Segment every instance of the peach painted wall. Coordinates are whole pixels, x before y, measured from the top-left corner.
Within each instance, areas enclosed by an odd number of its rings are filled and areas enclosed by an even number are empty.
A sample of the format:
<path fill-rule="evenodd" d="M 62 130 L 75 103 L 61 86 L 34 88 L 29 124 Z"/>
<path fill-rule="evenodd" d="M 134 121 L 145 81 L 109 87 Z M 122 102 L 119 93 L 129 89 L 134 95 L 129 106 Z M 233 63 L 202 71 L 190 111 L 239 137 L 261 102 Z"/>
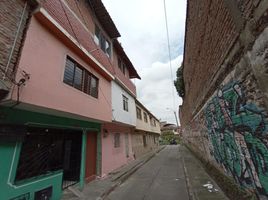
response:
<path fill-rule="evenodd" d="M 24 47 L 23 48 L 19 68 L 16 79 L 17 81 L 20 79 L 22 70 L 30 74 L 30 80 L 25 83 L 27 84 L 21 88 L 20 95 L 20 101 L 23 102 L 66 112 L 73 113 L 94 119 L 106 121 L 111 121 L 112 117 L 111 106 L 111 98 L 111 82 L 103 78 L 99 73 L 94 70 L 86 63 L 77 56 L 72 50 L 67 47 L 58 39 L 54 36 L 33 17 L 31 20 Z M 85 68 L 99 78 L 99 95 L 97 99 L 86 94 L 64 83 L 63 80 L 66 58 L 67 55 L 74 59 Z M 12 99 L 17 100 L 16 91 L 13 91 Z"/>
<path fill-rule="evenodd" d="M 118 125 L 120 124 L 114 124 L 110 123 L 108 124 L 104 124 L 102 130 L 106 129 L 108 132 L 105 138 L 104 135 L 104 131 L 102 131 L 102 176 L 106 175 L 110 172 L 124 165 L 133 160 L 134 160 L 133 155 L 132 147 L 131 134 L 131 130 L 129 127 L 125 127 Z M 114 134 L 116 133 L 120 133 L 120 147 L 115 148 L 114 145 Z M 129 153 L 129 157 L 127 159 L 126 152 L 126 138 L 125 136 L 128 132 Z"/>

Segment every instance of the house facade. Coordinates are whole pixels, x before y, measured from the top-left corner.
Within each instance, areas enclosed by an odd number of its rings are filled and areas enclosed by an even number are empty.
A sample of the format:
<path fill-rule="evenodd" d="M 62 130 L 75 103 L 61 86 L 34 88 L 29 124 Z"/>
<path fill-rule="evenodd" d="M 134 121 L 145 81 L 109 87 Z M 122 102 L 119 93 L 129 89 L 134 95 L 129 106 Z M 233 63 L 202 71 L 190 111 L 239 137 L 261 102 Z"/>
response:
<path fill-rule="evenodd" d="M 44 194 L 51 199 L 60 199 L 62 189 L 77 183 L 83 188 L 85 180 L 90 180 L 101 173 L 102 150 L 101 145 L 101 127 L 103 122 L 112 122 L 111 95 L 111 80 L 114 79 L 113 68 L 110 59 L 111 51 L 108 46 L 103 47 L 100 43 L 96 41 L 95 26 L 100 24 L 101 19 L 92 14 L 96 6 L 100 7 L 109 16 L 103 5 L 98 2 L 90 4 L 86 1 L 80 1 L 78 5 L 73 5 L 74 1 L 51 1 L 43 2 L 29 21 L 29 25 L 21 54 L 15 79 L 18 84 L 14 85 L 1 104 L 1 132 L 5 137 L 0 148 L 4 155 L 1 165 L 6 172 L 1 179 L 1 186 L 6 192 L 0 194 L 1 199 L 23 198 L 30 199 L 38 198 L 38 195 Z M 113 38 L 120 35 L 111 20 L 112 28 L 108 29 L 112 32 L 106 33 L 108 38 Z M 76 14 L 78 7 L 81 11 L 81 16 Z M 83 16 L 85 23 L 79 18 Z M 101 36 L 97 39 L 102 41 Z"/>
<path fill-rule="evenodd" d="M 160 129 L 160 121 L 144 106 L 141 102 L 136 99 L 136 113 L 137 121 L 135 129 L 133 134 L 132 135 L 132 147 L 135 159 L 136 158 L 140 157 L 143 155 L 155 149 L 159 146 L 159 137 L 161 132 Z"/>
<path fill-rule="evenodd" d="M 105 123 L 103 127 L 103 138 L 102 142 L 103 146 L 103 160 L 102 175 L 104 176 L 113 170 L 114 170 L 134 159 L 133 155 L 132 146 L 132 138 L 131 136 L 136 125 L 136 111 L 135 107 L 136 89 L 135 85 L 129 80 L 135 78 L 140 78 L 138 74 L 130 61 L 124 51 L 120 43 L 116 40 L 114 43 L 114 57 L 113 61 L 115 74 L 115 79 L 111 82 L 112 92 L 112 123 Z"/>
<path fill-rule="evenodd" d="M 23 1 L 1 3 L 0 9 L 11 9 L 18 3 L 18 14 L 15 22 L 10 19 L 10 24 L 17 24 L 13 31 L 16 35 L 16 39 L 4 45 L 12 47 L 9 54 L 0 47 L 1 62 L 0 111 L 0 146 L 1 164 L 0 185 L 5 192 L 0 194 L 0 199 L 38 199 L 42 195 L 53 200 L 61 199 L 62 190 L 77 183 L 82 189 L 86 182 L 105 175 L 135 159 L 136 155 L 147 152 L 155 146 L 151 146 L 142 152 L 137 152 L 139 137 L 134 136 L 137 123 L 136 114 L 136 88 L 131 79 L 140 78 L 117 38 L 121 36 L 101 1 L 45 0 L 38 4 L 33 1 Z M 146 134 L 158 133 L 157 125 L 147 127 L 145 136 L 152 139 L 153 137 Z M 0 31 L 5 31 L 6 27 L 13 27 L 6 24 L 0 24 Z M 2 34 L 10 37 L 12 30 Z"/>

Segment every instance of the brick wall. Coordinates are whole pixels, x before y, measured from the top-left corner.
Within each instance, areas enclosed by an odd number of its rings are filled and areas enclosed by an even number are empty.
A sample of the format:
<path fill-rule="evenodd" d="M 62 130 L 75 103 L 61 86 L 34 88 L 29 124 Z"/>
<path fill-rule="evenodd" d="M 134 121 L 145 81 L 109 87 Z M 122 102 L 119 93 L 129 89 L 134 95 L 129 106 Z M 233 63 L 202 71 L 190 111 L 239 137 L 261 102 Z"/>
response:
<path fill-rule="evenodd" d="M 16 68 L 16 64 L 19 57 L 19 53 L 23 42 L 23 38 L 29 15 L 32 8 L 29 3 L 25 4 L 27 2 L 24 0 L 11 0 L 9 1 L 0 1 L 0 70 L 1 68 L 0 79 L 1 79 L 5 76 L 13 79 L 15 74 Z M 14 50 L 12 54 L 12 49 L 14 44 L 15 41 Z M 23 15 L 24 6 L 25 10 Z M 21 20 L 21 26 L 19 26 Z M 15 38 L 17 34 L 17 39 Z M 9 62 L 9 57 L 11 59 Z"/>
<path fill-rule="evenodd" d="M 188 7 L 185 48 L 184 69 L 184 78 L 186 89 L 186 94 L 180 112 L 184 141 L 190 145 L 194 150 L 202 155 L 204 159 L 211 163 L 229 177 L 233 178 L 237 185 L 256 193 L 259 199 L 268 199 L 268 193 L 268 87 L 268 6 L 266 1 L 242 1 L 238 0 L 232 5 L 228 4 L 229 0 L 206 1 L 205 6 L 195 0 L 188 0 Z M 240 21 L 243 27 L 238 27 Z"/>

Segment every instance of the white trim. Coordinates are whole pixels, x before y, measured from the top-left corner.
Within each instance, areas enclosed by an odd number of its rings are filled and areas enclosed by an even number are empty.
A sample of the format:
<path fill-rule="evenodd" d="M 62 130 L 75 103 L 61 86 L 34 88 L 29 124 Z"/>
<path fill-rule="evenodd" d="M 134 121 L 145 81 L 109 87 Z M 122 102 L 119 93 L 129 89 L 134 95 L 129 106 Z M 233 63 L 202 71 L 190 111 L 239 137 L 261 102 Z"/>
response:
<path fill-rule="evenodd" d="M 43 16 L 47 18 L 50 22 L 58 28 L 58 30 L 59 30 L 74 44 L 87 56 L 100 67 L 100 69 L 104 71 L 110 78 L 114 79 L 114 76 L 100 63 L 80 44 L 79 44 L 77 40 L 70 35 L 59 23 L 55 20 L 54 19 L 44 8 L 40 8 L 39 11 Z"/>

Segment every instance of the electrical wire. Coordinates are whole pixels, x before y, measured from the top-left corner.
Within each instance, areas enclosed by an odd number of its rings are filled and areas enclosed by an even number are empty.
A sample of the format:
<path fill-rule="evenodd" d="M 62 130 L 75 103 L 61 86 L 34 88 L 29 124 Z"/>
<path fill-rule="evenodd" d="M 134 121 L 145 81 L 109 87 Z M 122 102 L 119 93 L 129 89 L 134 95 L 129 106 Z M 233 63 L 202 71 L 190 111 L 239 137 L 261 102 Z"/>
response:
<path fill-rule="evenodd" d="M 59 0 L 62 8 L 64 12 L 70 26 L 72 31 L 73 32 L 76 39 L 79 44 L 80 45 L 81 45 L 77 36 L 70 21 L 65 9 L 64 8 L 64 7 L 61 0 Z M 104 99 L 108 106 L 108 108 L 112 108 L 112 104 L 108 101 L 100 85 L 99 84 L 99 89 L 104 98 Z M 80 9 L 79 10 L 79 11 L 85 23 L 85 21 L 84 17 Z M 88 68 L 88 70 L 91 74 L 95 75 L 94 74 L 91 69 L 92 68 Z M 113 116 L 113 111 L 112 114 L 113 119 L 115 119 L 114 114 Z M 79 8 L 77 4 L 75 5 Z M 91 36 L 90 38 L 92 39 Z M 109 61 L 111 64 L 110 60 Z M 85 25 L 87 25 L 86 23 Z"/>
<path fill-rule="evenodd" d="M 170 73 L 171 77 L 171 87 L 173 99 L 173 108 L 175 111 L 175 98 L 174 91 L 173 74 L 171 61 L 171 57 L 170 42 L 169 33 L 168 24 L 167 13 L 166 4 L 165 0 L 163 0 L 164 4 L 164 8 L 165 20 L 166 29 L 167 39 L 168 48 L 169 60 Z"/>

